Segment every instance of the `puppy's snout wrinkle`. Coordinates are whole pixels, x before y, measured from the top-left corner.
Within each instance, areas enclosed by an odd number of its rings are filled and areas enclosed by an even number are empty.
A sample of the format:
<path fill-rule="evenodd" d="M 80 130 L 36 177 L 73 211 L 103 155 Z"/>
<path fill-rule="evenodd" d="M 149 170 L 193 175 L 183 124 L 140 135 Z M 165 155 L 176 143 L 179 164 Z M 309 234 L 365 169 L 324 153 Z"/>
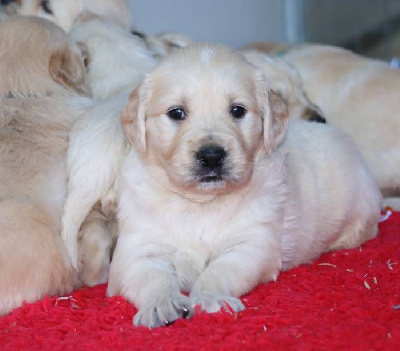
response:
<path fill-rule="evenodd" d="M 221 146 L 215 145 L 208 146 L 202 146 L 196 154 L 196 158 L 200 165 L 210 169 L 214 169 L 222 166 L 223 162 L 226 157 L 226 151 Z"/>

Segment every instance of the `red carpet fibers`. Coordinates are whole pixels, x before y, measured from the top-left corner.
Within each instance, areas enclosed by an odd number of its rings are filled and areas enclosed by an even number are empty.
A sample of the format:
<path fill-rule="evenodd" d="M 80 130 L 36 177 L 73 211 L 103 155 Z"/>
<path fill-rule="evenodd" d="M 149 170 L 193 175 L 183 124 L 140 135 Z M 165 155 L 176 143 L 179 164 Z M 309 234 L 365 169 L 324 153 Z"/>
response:
<path fill-rule="evenodd" d="M 302 266 L 281 274 L 277 282 L 259 286 L 242 299 L 248 309 L 238 315 L 231 315 L 225 312 L 212 315 L 203 314 L 197 315 L 191 320 L 182 320 L 169 327 L 152 330 L 133 327 L 131 321 L 136 309 L 121 298 L 105 298 L 105 285 L 77 291 L 68 299 L 48 297 L 34 304 L 28 304 L 16 310 L 10 315 L 0 318 L 0 350 L 18 350 L 22 349 L 41 350 L 147 349 L 171 350 L 176 349 L 189 349 L 208 350 L 212 349 L 243 350 L 257 349 L 288 350 L 400 350 L 400 213 L 396 213 L 381 225 L 378 238 L 366 243 L 362 248 L 326 254 L 312 265 Z"/>

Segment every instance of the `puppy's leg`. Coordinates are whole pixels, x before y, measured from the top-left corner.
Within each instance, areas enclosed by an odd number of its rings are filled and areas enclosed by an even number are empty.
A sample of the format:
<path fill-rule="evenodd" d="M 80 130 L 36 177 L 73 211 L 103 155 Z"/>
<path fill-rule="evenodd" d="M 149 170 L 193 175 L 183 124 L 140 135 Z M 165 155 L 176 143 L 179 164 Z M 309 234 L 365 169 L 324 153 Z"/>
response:
<path fill-rule="evenodd" d="M 256 286 L 260 282 L 266 282 L 277 278 L 281 266 L 279 245 L 271 245 L 257 245 L 252 242 L 242 241 L 228 248 L 212 261 L 196 281 L 194 286 L 190 294 L 190 299 L 191 305 L 199 305 L 201 309 L 210 313 L 217 312 L 222 308 L 238 312 L 244 309 L 244 306 L 238 297 L 246 293 Z"/>
<path fill-rule="evenodd" d="M 92 286 L 108 282 L 109 268 L 111 256 L 112 241 L 111 234 L 106 225 L 107 218 L 99 212 L 94 209 L 85 220 L 79 233 L 80 278 L 86 286 Z"/>
<path fill-rule="evenodd" d="M 120 235 L 111 265 L 110 277 L 108 291 L 108 296 L 121 295 L 134 304 L 139 309 L 134 318 L 133 323 L 138 326 L 147 326 L 151 328 L 170 324 L 177 319 L 189 316 L 189 299 L 181 293 L 177 276 L 176 270 L 165 250 L 165 246 L 155 244 L 150 241 L 144 242 L 137 240 L 132 236 L 124 235 Z M 145 238 L 150 235 L 144 235 Z"/>
<path fill-rule="evenodd" d="M 46 294 L 65 294 L 77 287 L 77 273 L 71 266 L 59 235 L 59 225 L 55 225 L 45 210 L 37 204 L 25 199 L 0 200 L 0 315 L 8 313 L 13 309 L 22 305 L 23 301 L 33 302 L 41 298 Z"/>

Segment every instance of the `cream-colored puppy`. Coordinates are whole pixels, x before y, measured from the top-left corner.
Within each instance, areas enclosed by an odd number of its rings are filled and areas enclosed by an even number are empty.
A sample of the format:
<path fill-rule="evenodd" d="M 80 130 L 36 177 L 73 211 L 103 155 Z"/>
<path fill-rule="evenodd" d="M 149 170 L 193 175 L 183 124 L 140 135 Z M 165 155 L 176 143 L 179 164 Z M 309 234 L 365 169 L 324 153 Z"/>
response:
<path fill-rule="evenodd" d="M 300 118 L 311 121 L 322 123 L 326 122 L 319 107 L 312 103 L 304 90 L 303 82 L 297 69 L 282 58 L 270 56 L 259 51 L 253 50 L 241 50 L 240 52 L 251 63 L 263 70 L 264 74 L 268 81 L 272 90 L 273 90 L 281 96 L 287 104 L 290 112 L 290 117 L 295 118 Z"/>
<path fill-rule="evenodd" d="M 122 130 L 119 124 L 119 116 L 129 96 L 122 95 L 100 105 L 75 125 L 71 134 L 68 164 L 70 182 L 64 217 L 63 236 L 69 244 L 75 261 L 78 255 L 76 243 L 79 229 L 92 206 L 100 202 L 103 212 L 113 217 L 118 187 L 115 180 L 126 145 Z M 129 38 L 114 25 L 104 21 L 97 20 L 79 25 L 72 30 L 70 36 L 87 49 L 89 83 L 94 96 L 98 98 L 107 98 L 138 84 L 143 77 L 147 65 L 154 64 L 137 40 Z M 262 53 L 247 50 L 242 52 L 246 59 L 261 68 L 271 87 L 287 102 L 290 118 L 300 118 L 323 121 L 318 108 L 310 102 L 302 87 L 302 82 L 296 69 L 284 60 L 270 57 Z M 107 50 L 107 45 L 113 45 L 113 50 Z M 131 54 L 137 52 L 137 56 Z M 112 62 L 118 62 L 117 66 Z M 110 68 L 104 71 L 104 67 Z"/>
<path fill-rule="evenodd" d="M 124 27 L 129 29 L 132 24 L 132 16 L 129 8 L 129 4 L 127 0 L 45 0 L 18 0 L 17 2 L 20 4 L 19 13 L 23 15 L 39 16 L 54 22 L 68 32 L 76 22 L 79 22 L 81 17 L 86 15 L 86 13 L 91 13 L 113 21 Z"/>
<path fill-rule="evenodd" d="M 400 87 L 400 71 L 392 68 L 385 62 L 369 59 L 340 48 L 317 45 L 309 45 L 291 49 L 284 57 L 298 68 L 304 82 L 305 89 L 312 101 L 320 107 L 328 123 L 338 127 L 349 134 L 353 139 L 372 171 L 381 189 L 386 196 L 398 196 L 400 187 L 400 121 L 398 117 L 400 109 L 400 101 L 398 94 Z M 400 209 L 400 200 L 393 203 L 396 208 Z"/>
<path fill-rule="evenodd" d="M 0 316 L 21 305 L 23 301 L 33 302 L 47 294 L 61 294 L 71 291 L 78 283 L 77 272 L 71 265 L 60 235 L 62 214 L 67 187 L 66 156 L 68 145 L 69 131 L 73 123 L 92 105 L 91 101 L 79 96 L 86 91 L 84 71 L 79 49 L 60 28 L 45 20 L 32 17 L 12 17 L 0 23 L 0 228 Z"/>
<path fill-rule="evenodd" d="M 280 270 L 313 260 L 326 250 L 354 247 L 375 235 L 380 206 L 380 193 L 353 144 L 337 130 L 327 126 L 299 121 L 293 125 L 285 140 L 288 118 L 284 103 L 269 87 L 262 73 L 241 56 L 221 47 L 210 45 L 196 45 L 172 53 L 148 75 L 140 87 L 132 93 L 121 122 L 132 145 L 121 166 L 118 205 L 119 237 L 111 266 L 108 295 L 123 295 L 139 309 L 133 323 L 153 327 L 166 324 L 190 314 L 193 304 L 209 312 L 215 312 L 228 305 L 236 312 L 245 308 L 239 298 L 259 283 L 276 279 Z"/>
<path fill-rule="evenodd" d="M 96 19 L 90 21 L 84 22 L 74 27 L 70 33 L 70 37 L 81 46 L 84 55 L 87 68 L 87 80 L 93 97 L 100 99 L 105 99 L 119 94 L 123 92 L 130 91 L 137 87 L 143 78 L 145 74 L 155 66 L 157 62 L 152 53 L 141 38 L 133 35 L 125 29 L 107 20 Z"/>

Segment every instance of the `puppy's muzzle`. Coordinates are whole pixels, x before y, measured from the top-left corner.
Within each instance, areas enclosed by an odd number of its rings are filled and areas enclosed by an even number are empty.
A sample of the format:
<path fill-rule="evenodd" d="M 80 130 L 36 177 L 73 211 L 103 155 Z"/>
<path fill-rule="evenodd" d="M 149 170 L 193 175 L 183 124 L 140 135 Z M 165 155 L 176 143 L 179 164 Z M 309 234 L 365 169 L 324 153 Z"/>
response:
<path fill-rule="evenodd" d="M 223 167 L 227 154 L 224 148 L 218 145 L 209 145 L 201 147 L 196 154 L 196 159 L 198 166 L 198 175 L 201 176 L 201 181 L 206 182 L 217 181 L 222 179 L 223 173 Z"/>

